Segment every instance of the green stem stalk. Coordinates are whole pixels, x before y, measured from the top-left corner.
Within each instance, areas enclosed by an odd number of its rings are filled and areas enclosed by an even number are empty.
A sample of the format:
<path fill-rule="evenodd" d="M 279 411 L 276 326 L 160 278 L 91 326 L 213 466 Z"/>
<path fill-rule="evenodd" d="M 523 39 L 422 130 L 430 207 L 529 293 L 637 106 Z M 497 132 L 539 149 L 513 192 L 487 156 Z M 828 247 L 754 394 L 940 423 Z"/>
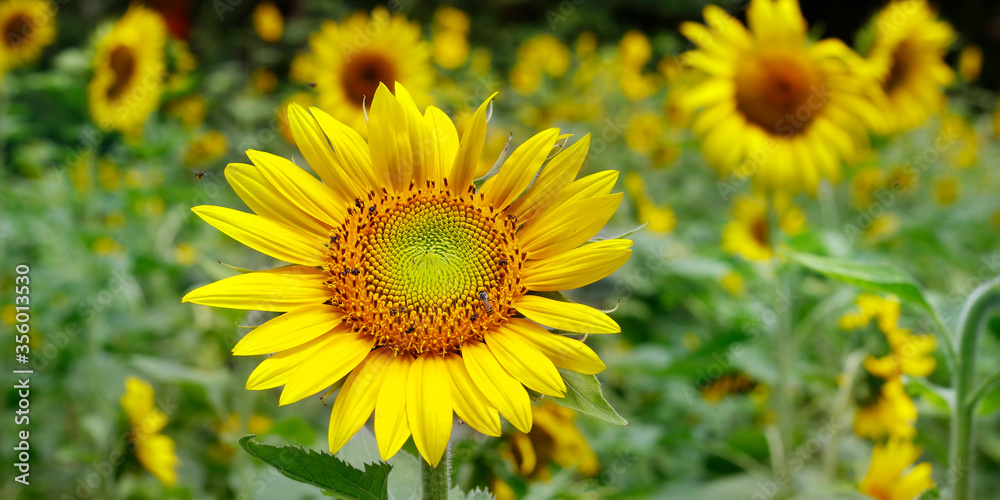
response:
<path fill-rule="evenodd" d="M 969 500 L 973 482 L 973 456 L 972 443 L 974 428 L 973 418 L 979 390 L 974 393 L 973 388 L 978 340 L 982 325 L 989 310 L 1000 304 L 1000 276 L 985 283 L 975 290 L 965 302 L 959 319 L 957 332 L 958 354 L 956 366 L 952 375 L 955 392 L 955 400 L 952 411 L 951 427 L 950 466 L 949 474 L 953 480 L 953 500 Z"/>
<path fill-rule="evenodd" d="M 451 488 L 451 463 L 450 442 L 436 468 L 431 466 L 425 460 L 421 459 L 421 474 L 424 500 L 447 500 L 449 496 L 449 492 Z"/>

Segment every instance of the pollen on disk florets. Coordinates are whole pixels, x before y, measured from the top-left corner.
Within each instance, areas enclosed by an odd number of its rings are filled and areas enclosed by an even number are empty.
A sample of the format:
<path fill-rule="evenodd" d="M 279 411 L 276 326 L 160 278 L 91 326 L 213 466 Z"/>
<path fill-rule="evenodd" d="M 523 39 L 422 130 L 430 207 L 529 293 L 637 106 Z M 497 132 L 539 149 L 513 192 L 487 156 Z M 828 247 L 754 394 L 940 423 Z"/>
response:
<path fill-rule="evenodd" d="M 331 231 L 326 269 L 333 298 L 330 302 L 345 311 L 345 321 L 355 331 L 376 336 L 376 346 L 388 346 L 398 353 L 457 352 L 467 339 L 481 339 L 490 328 L 500 324 L 514 314 L 513 299 L 527 291 L 518 278 L 526 253 L 518 251 L 514 237 L 518 222 L 491 206 L 473 187 L 459 197 L 429 181 L 422 187 L 415 186 L 394 195 L 385 190 L 356 199 L 342 226 Z"/>

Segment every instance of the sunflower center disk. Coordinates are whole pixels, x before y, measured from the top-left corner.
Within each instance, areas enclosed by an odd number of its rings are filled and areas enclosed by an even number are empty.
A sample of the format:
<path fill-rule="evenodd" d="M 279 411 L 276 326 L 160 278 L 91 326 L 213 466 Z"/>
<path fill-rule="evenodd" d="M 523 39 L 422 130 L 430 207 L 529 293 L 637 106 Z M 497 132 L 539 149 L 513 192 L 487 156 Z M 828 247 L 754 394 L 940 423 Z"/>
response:
<path fill-rule="evenodd" d="M 111 86 L 109 86 L 106 92 L 106 98 L 114 100 L 121 96 L 121 95 L 130 82 L 135 71 L 136 61 L 132 50 L 124 46 L 118 46 L 110 52 L 109 64 L 114 74 L 114 80 Z"/>
<path fill-rule="evenodd" d="M 431 188 L 427 190 L 416 190 L 396 196 L 370 194 L 367 200 L 357 200 L 343 226 L 332 231 L 328 264 L 329 284 L 335 296 L 332 302 L 348 313 L 345 320 L 354 330 L 375 336 L 377 345 L 416 355 L 426 351 L 457 352 L 464 341 L 481 338 L 490 327 L 501 323 L 513 314 L 512 301 L 515 295 L 524 293 L 516 273 L 524 261 L 514 246 L 515 223 L 489 207 L 480 205 L 474 194 L 456 198 L 445 192 Z"/>
<path fill-rule="evenodd" d="M 363 52 L 356 55 L 346 62 L 345 67 L 342 73 L 341 82 L 345 94 L 360 107 L 366 101 L 370 104 L 380 82 L 388 84 L 395 81 L 397 77 L 392 63 L 381 55 L 376 53 Z"/>
<path fill-rule="evenodd" d="M 735 80 L 737 109 L 743 114 L 747 121 L 760 127 L 771 134 L 788 136 L 802 133 L 826 102 L 827 98 L 820 74 L 815 65 L 802 54 L 778 50 L 760 53 L 742 62 L 737 69 Z"/>
<path fill-rule="evenodd" d="M 3 40 L 8 47 L 15 49 L 27 42 L 32 37 L 34 30 L 34 24 L 28 16 L 21 14 L 17 14 L 11 17 L 0 32 L 3 36 Z"/>

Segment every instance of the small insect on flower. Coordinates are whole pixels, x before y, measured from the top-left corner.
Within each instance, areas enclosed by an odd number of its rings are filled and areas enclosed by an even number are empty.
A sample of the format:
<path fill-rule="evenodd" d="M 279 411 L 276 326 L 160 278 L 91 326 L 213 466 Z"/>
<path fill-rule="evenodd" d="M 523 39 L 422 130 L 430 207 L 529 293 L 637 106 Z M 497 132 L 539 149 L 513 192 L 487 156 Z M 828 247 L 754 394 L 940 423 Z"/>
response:
<path fill-rule="evenodd" d="M 493 310 L 488 293 L 485 291 L 480 291 L 478 295 L 479 298 L 482 303 L 484 308 L 488 314 L 492 314 Z"/>

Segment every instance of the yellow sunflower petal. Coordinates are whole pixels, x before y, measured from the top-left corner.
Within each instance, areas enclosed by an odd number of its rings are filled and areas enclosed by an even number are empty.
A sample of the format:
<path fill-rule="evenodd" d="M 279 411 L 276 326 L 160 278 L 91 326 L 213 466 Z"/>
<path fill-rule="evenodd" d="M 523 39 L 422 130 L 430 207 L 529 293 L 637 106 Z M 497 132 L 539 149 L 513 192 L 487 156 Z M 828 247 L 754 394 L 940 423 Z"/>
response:
<path fill-rule="evenodd" d="M 404 115 L 409 136 L 409 144 L 411 148 L 412 168 L 411 178 L 416 185 L 423 185 L 427 179 L 438 179 L 431 176 L 429 170 L 434 160 L 434 139 L 425 119 L 420 113 L 412 97 L 403 86 L 396 82 L 395 87 L 395 96 L 400 105 Z"/>
<path fill-rule="evenodd" d="M 190 302 L 198 304 L 224 308 L 284 312 L 308 305 L 320 304 L 330 298 L 330 292 L 324 283 L 325 271 L 303 266 L 290 266 L 288 267 L 237 275 L 203 286 L 188 293 L 182 298 L 182 302 Z"/>
<path fill-rule="evenodd" d="M 522 384 L 510 375 L 500 364 L 486 345 L 477 341 L 465 343 L 462 348 L 462 358 L 471 378 L 489 401 L 495 405 L 501 414 L 519 430 L 526 433 L 531 429 L 532 417 L 529 397 Z"/>
<path fill-rule="evenodd" d="M 430 143 L 432 148 L 433 160 L 427 167 L 427 177 L 439 184 L 444 176 L 450 172 L 459 148 L 459 138 L 454 124 L 450 118 L 437 107 L 429 106 L 425 112 L 425 119 L 430 130 Z"/>
<path fill-rule="evenodd" d="M 256 328 L 241 339 L 232 350 L 233 354 L 242 356 L 274 353 L 300 345 L 327 333 L 340 323 L 344 315 L 342 311 L 335 307 L 325 304 L 317 304 L 298 308 L 270 320 Z"/>
<path fill-rule="evenodd" d="M 323 245 L 326 240 L 263 217 L 223 207 L 204 205 L 192 208 L 192 211 L 208 223 L 227 235 L 247 246 L 277 259 L 292 263 L 310 266 L 321 266 L 327 259 Z"/>
<path fill-rule="evenodd" d="M 478 431 L 486 435 L 497 437 L 501 436 L 501 425 L 498 411 L 489 402 L 475 384 L 469 374 L 461 357 L 453 353 L 449 353 L 444 359 L 450 375 L 452 400 L 455 412 L 461 419 Z"/>
<path fill-rule="evenodd" d="M 349 375 L 339 392 L 333 406 L 331 413 L 328 437 L 330 452 L 335 453 L 355 435 L 365 423 L 374 410 L 377 398 L 387 367 L 394 357 L 391 350 L 383 347 L 372 351 Z"/>
<path fill-rule="evenodd" d="M 536 174 L 550 152 L 559 133 L 559 129 L 552 128 L 535 135 L 515 150 L 504 163 L 498 173 L 484 182 L 480 190 L 486 197 L 487 201 L 497 208 L 502 210 L 519 197 L 534 179 Z"/>
<path fill-rule="evenodd" d="M 348 175 L 348 171 L 341 167 L 342 161 L 331 147 L 326 135 L 315 118 L 308 113 L 302 106 L 292 102 L 288 107 L 288 120 L 296 144 L 308 163 L 328 188 L 337 193 L 339 200 L 350 203 L 356 196 L 368 190 L 362 187 L 364 180 Z"/>
<path fill-rule="evenodd" d="M 564 397 L 566 388 L 561 376 L 553 363 L 541 352 L 531 344 L 505 326 L 500 326 L 496 330 L 487 332 L 485 336 L 485 343 L 501 365 L 516 379 L 527 387 L 540 393 L 556 397 Z"/>
<path fill-rule="evenodd" d="M 567 369 L 584 374 L 594 374 L 602 372 L 606 367 L 595 352 L 581 341 L 550 332 L 543 327 L 531 321 L 521 318 L 514 318 L 506 324 L 509 328 L 533 344 L 558 367 Z"/>
<path fill-rule="evenodd" d="M 620 333 L 620 326 L 606 314 L 589 306 L 582 304 L 560 301 L 534 295 L 525 295 L 514 300 L 514 307 L 532 321 L 555 328 L 568 331 L 592 334 L 611 333 Z"/>
<path fill-rule="evenodd" d="M 435 352 L 426 352 L 414 361 L 407 376 L 407 393 L 406 410 L 407 418 L 413 437 L 414 443 L 420 453 L 433 468 L 437 466 L 448 444 L 452 427 L 452 396 L 448 370 L 443 358 Z"/>
<path fill-rule="evenodd" d="M 285 385 L 279 400 L 279 405 L 286 405 L 312 395 L 340 380 L 358 365 L 369 353 L 374 345 L 375 338 L 367 334 L 352 332 L 349 326 L 341 324 L 330 333 L 331 341 L 323 346 L 300 366 Z"/>
<path fill-rule="evenodd" d="M 521 274 L 522 282 L 529 290 L 544 291 L 555 291 L 575 289 L 590 284 L 611 274 L 624 264 L 631 255 L 631 240 L 623 239 L 613 239 L 592 243 L 542 260 L 529 260 L 525 265 Z"/>
<path fill-rule="evenodd" d="M 457 195 L 465 192 L 472 183 L 485 141 L 487 124 L 487 111 L 490 103 L 497 93 L 495 92 L 483 102 L 471 118 L 463 134 L 455 161 L 447 177 L 451 192 Z"/>
<path fill-rule="evenodd" d="M 356 179 L 358 184 L 363 188 L 362 192 L 355 194 L 360 195 L 367 191 L 379 189 L 380 185 L 373 167 L 368 143 L 352 128 L 340 122 L 319 108 L 311 107 L 309 110 L 329 140 L 340 167 L 347 178 Z M 329 184 L 337 182 L 339 178 L 328 171 L 327 175 L 317 172 L 324 181 Z M 331 165 L 331 170 L 337 168 Z"/>
<path fill-rule="evenodd" d="M 408 373 L 413 359 L 407 354 L 403 354 L 394 358 L 388 366 L 382 383 L 379 389 L 374 415 L 374 428 L 381 458 L 386 461 L 394 455 L 410 436 L 410 432 L 405 408 Z"/>
<path fill-rule="evenodd" d="M 552 201 L 574 180 L 585 160 L 589 150 L 590 140 L 590 134 L 586 134 L 583 138 L 561 152 L 547 164 L 529 191 L 521 198 L 515 201 L 508 211 L 518 217 L 519 222 L 524 223 L 529 221 L 538 213 L 547 208 Z"/>
<path fill-rule="evenodd" d="M 573 249 L 586 241 L 599 231 L 616 211 L 622 199 L 622 193 L 614 194 L 579 200 L 559 206 L 557 210 L 548 210 L 533 221 L 533 225 L 526 227 L 519 233 L 522 243 L 522 250 L 528 252 L 528 259 L 543 259 Z"/>
<path fill-rule="evenodd" d="M 319 348 L 324 346 L 332 340 L 331 336 L 325 335 L 296 347 L 282 351 L 262 361 L 247 379 L 246 390 L 258 390 L 267 389 L 283 385 L 290 379 L 298 367 L 312 356 Z"/>
<path fill-rule="evenodd" d="M 569 203 L 587 198 L 591 198 L 608 194 L 614 186 L 620 174 L 616 171 L 608 170 L 595 173 L 573 181 L 557 194 L 550 205 L 544 211 L 539 213 L 539 218 L 551 213 L 560 211 Z"/>
<path fill-rule="evenodd" d="M 336 201 L 335 194 L 329 188 L 287 159 L 265 152 L 248 150 L 246 154 L 273 186 L 293 204 L 297 206 L 302 210 L 332 227 L 343 223 L 345 210 L 343 202 Z"/>
<path fill-rule="evenodd" d="M 413 170 L 413 162 L 408 125 L 402 106 L 385 85 L 380 83 L 374 97 L 369 115 L 368 135 L 373 167 L 382 184 L 390 186 L 392 191 L 399 192 L 408 186 L 412 178 Z"/>
<path fill-rule="evenodd" d="M 229 183 L 237 194 L 252 211 L 261 216 L 286 225 L 308 231 L 319 237 L 324 237 L 330 232 L 330 226 L 309 214 L 291 202 L 275 188 L 259 170 L 255 165 L 233 163 L 226 166 L 225 175 Z"/>

